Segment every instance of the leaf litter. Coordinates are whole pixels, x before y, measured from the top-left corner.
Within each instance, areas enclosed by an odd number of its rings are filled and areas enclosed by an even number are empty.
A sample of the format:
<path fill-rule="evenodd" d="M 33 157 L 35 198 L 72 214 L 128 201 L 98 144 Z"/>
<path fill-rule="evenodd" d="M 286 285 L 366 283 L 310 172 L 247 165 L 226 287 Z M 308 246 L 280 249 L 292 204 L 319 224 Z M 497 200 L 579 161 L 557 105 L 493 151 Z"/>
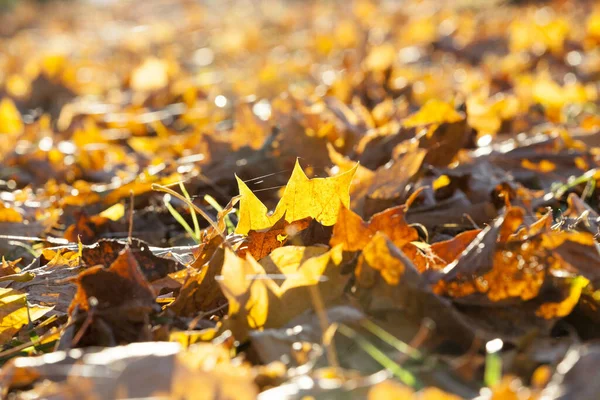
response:
<path fill-rule="evenodd" d="M 599 190 L 600 102 L 600 8 L 593 1 L 459 1 L 455 2 L 354 0 L 349 2 L 236 1 L 223 5 L 211 2 L 2 2 L 0 11 L 0 133 L 3 145 L 0 151 L 0 394 L 13 399 L 56 398 L 299 399 L 303 398 L 526 399 L 598 398 L 600 391 L 594 379 L 600 318 Z"/>

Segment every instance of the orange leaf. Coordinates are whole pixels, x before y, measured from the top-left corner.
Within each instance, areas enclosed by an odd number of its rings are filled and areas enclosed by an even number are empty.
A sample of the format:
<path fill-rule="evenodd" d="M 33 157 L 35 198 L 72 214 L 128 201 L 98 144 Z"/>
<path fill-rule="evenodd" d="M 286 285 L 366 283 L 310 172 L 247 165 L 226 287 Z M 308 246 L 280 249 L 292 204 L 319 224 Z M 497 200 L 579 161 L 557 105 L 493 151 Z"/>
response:
<path fill-rule="evenodd" d="M 245 245 L 238 250 L 238 256 L 243 257 L 247 254 L 251 254 L 254 259 L 259 260 L 270 254 L 275 249 L 283 246 L 288 240 L 288 236 L 294 236 L 306 228 L 310 225 L 311 217 L 289 223 L 283 218 L 269 229 L 257 231 L 251 230 L 248 234 Z"/>
<path fill-rule="evenodd" d="M 416 229 L 407 224 L 404 218 L 405 214 L 405 205 L 400 205 L 386 210 L 376 214 L 367 222 L 363 221 L 357 214 L 343 206 L 339 214 L 338 222 L 334 225 L 333 234 L 330 243 L 331 247 L 340 244 L 345 251 L 358 251 L 363 249 L 377 232 L 383 232 L 399 249 L 408 243 L 419 239 L 418 233 Z"/>
<path fill-rule="evenodd" d="M 481 231 L 480 229 L 476 229 L 463 232 L 451 239 L 435 243 L 431 245 L 430 249 L 434 256 L 433 263 L 428 266 L 434 269 L 442 268 L 456 260 Z"/>

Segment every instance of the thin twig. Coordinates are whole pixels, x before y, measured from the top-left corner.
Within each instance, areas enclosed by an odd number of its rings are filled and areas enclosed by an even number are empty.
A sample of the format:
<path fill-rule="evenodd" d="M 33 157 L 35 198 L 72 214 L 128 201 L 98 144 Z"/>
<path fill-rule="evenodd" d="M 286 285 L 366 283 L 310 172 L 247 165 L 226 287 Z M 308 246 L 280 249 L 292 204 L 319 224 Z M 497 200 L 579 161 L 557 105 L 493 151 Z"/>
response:
<path fill-rule="evenodd" d="M 465 218 L 473 225 L 475 229 L 480 229 L 479 225 L 478 225 L 470 215 L 466 213 L 464 213 L 463 216 Z"/>
<path fill-rule="evenodd" d="M 85 333 L 91 325 L 92 321 L 94 317 L 94 309 L 92 308 L 87 314 L 85 319 L 82 325 L 71 342 L 71 347 L 75 347 L 79 342 L 82 338 Z"/>

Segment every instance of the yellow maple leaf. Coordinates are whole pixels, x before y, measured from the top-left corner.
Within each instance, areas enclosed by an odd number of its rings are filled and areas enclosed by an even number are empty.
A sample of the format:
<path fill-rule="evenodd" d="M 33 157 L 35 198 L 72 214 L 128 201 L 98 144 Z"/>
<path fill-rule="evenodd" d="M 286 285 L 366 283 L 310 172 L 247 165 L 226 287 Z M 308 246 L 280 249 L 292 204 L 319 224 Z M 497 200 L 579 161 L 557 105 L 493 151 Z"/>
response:
<path fill-rule="evenodd" d="M 377 232 L 364 248 L 357 265 L 356 274 L 358 278 L 359 284 L 367 286 L 373 282 L 373 271 L 379 271 L 382 277 L 388 285 L 397 286 L 404 272 L 405 268 L 404 261 L 398 257 L 394 250 L 394 246 L 384 232 Z"/>
<path fill-rule="evenodd" d="M 327 266 L 331 262 L 337 265 L 341 263 L 342 259 L 342 247 L 338 246 L 334 247 L 330 250 L 324 247 L 314 246 L 302 247 L 304 246 L 286 246 L 272 251 L 270 255 L 262 259 L 259 263 L 265 270 L 269 274 L 280 272 L 286 277 L 285 281 L 277 288 L 276 293 L 280 298 L 290 289 L 304 286 L 317 285 L 321 280 Z"/>
<path fill-rule="evenodd" d="M 251 256 L 245 260 L 237 256 L 230 250 L 226 248 L 224 259 L 221 278 L 219 284 L 229 302 L 229 315 L 240 313 L 246 316 L 250 328 L 258 328 L 264 326 L 268 315 L 269 310 L 267 286 L 272 286 L 273 282 L 269 279 L 264 280 L 253 278 L 264 274 L 264 270 Z"/>
<path fill-rule="evenodd" d="M 350 198 L 349 188 L 358 165 L 357 163 L 352 169 L 333 177 L 308 179 L 297 160 L 294 169 L 282 197 L 273 213 L 269 215 L 266 207 L 239 177 L 236 177 L 240 194 L 240 217 L 235 233 L 240 234 L 246 234 L 251 230 L 260 230 L 270 228 L 285 215 L 285 221 L 291 222 L 311 217 L 323 225 L 330 226 L 335 224 L 341 206 L 349 207 Z"/>
<path fill-rule="evenodd" d="M 306 300 L 311 297 L 306 289 L 310 286 L 319 286 L 325 303 L 341 295 L 340 290 L 344 285 L 341 281 L 347 280 L 347 276 L 342 275 L 338 268 L 342 261 L 342 246 L 337 246 L 329 250 L 315 246 L 304 247 L 300 246 L 286 246 L 275 250 L 267 257 L 258 262 L 249 255 L 243 260 L 232 251 L 226 248 L 219 285 L 229 303 L 229 314 L 235 336 L 243 336 L 248 329 L 273 328 L 281 326 L 311 306 L 311 302 Z"/>

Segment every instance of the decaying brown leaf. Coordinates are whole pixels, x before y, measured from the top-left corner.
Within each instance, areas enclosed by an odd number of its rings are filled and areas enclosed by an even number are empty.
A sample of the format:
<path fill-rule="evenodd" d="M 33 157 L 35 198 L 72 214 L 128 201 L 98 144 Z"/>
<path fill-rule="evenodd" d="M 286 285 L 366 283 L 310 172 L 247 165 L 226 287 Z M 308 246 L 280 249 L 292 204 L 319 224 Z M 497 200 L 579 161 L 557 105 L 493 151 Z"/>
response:
<path fill-rule="evenodd" d="M 148 318 L 155 306 L 155 294 L 142 273 L 138 263 L 131 248 L 124 248 L 108 268 L 101 265 L 89 268 L 79 274 L 76 279 L 77 291 L 69 308 L 69 313 L 73 319 L 79 318 L 83 320 L 76 335 L 77 341 L 71 345 L 83 345 L 98 344 L 111 345 L 148 340 L 149 336 L 147 329 Z"/>
<path fill-rule="evenodd" d="M 137 239 L 133 239 L 130 244 L 125 244 L 116 240 L 104 239 L 98 241 L 92 245 L 83 247 L 81 256 L 81 260 L 86 266 L 91 267 L 98 265 L 107 266 L 111 265 L 119 256 L 124 249 L 128 248 L 132 255 L 134 257 L 146 279 L 151 282 L 164 277 L 168 274 L 179 270 L 183 267 L 177 261 L 161 257 L 154 255 L 147 243 Z"/>

